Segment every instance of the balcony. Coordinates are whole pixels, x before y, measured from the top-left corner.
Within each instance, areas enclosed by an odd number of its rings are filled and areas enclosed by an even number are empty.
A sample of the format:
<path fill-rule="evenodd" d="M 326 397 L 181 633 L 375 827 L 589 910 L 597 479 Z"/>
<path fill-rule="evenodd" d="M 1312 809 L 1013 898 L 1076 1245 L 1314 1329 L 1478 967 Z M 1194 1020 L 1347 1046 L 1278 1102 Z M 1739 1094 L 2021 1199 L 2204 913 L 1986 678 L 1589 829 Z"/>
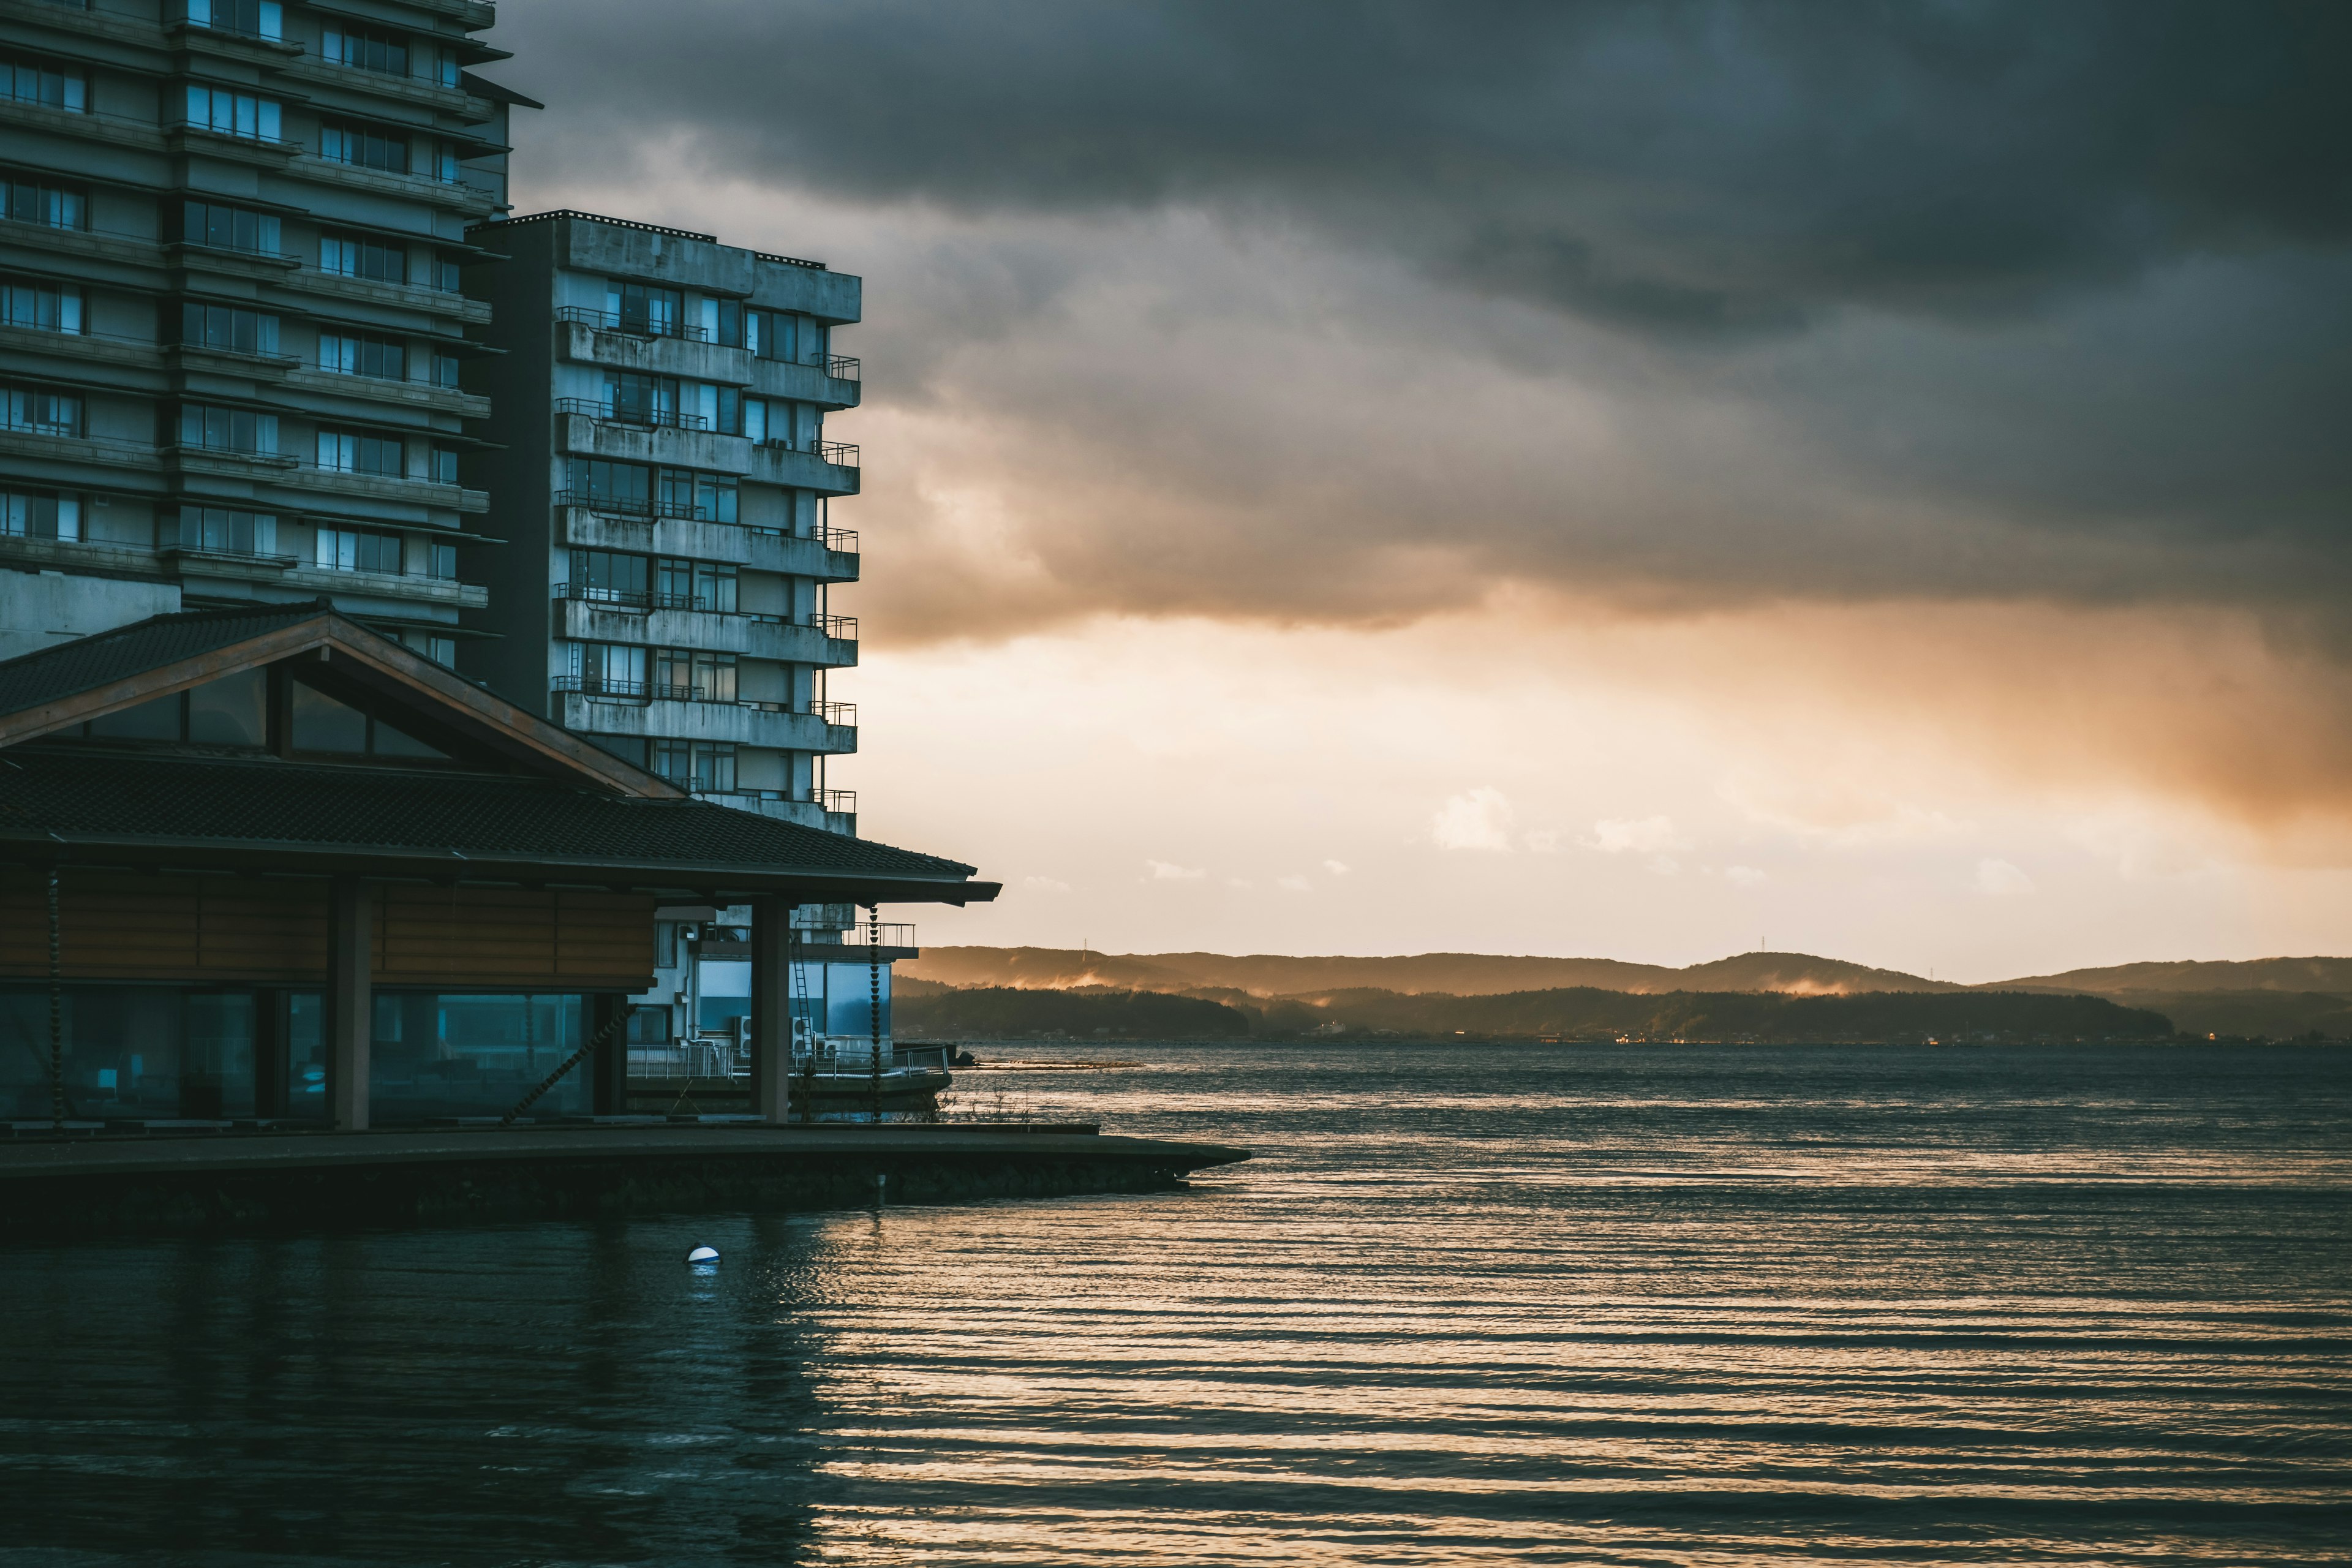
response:
<path fill-rule="evenodd" d="M 853 617 L 814 616 L 799 622 L 782 616 L 719 611 L 663 604 L 628 602 L 631 597 L 651 602 L 656 595 L 625 596 L 559 583 L 553 586 L 553 636 L 572 640 L 700 649 L 828 668 L 846 668 L 856 664 L 856 623 Z"/>
<path fill-rule="evenodd" d="M 694 798 L 851 837 L 856 835 L 856 793 L 847 791 L 824 791 L 818 800 L 795 799 L 783 791 L 761 790 L 712 791 L 695 790 Z"/>
<path fill-rule="evenodd" d="M 455 318 L 470 324 L 487 324 L 493 315 L 490 303 L 421 285 L 390 283 L 306 268 L 284 279 L 285 287 L 345 300 L 361 301 L 411 310 L 431 315 Z"/>
<path fill-rule="evenodd" d="M 790 398 L 835 409 L 856 407 L 862 399 L 858 360 L 845 356 L 833 356 L 825 366 L 768 359 L 750 358 L 749 385 L 753 393 L 766 396 Z"/>
<path fill-rule="evenodd" d="M 611 313 L 582 308 L 567 308 L 556 311 L 556 353 L 566 359 L 622 370 L 740 386 L 752 384 L 752 358 L 747 351 L 704 342 L 698 327 L 662 331 L 624 325 Z M 573 411 L 596 413 L 594 406 Z"/>
<path fill-rule="evenodd" d="M 333 396 L 469 418 L 488 418 L 492 411 L 489 398 L 420 381 L 387 379 L 302 367 L 299 361 L 292 361 L 295 367 L 284 375 L 286 385 Z"/>
<path fill-rule="evenodd" d="M 277 482 L 298 488 L 384 500 L 407 502 L 427 508 L 471 513 L 486 513 L 489 506 L 488 493 L 425 479 L 323 468 L 288 458 L 281 460 L 289 468 Z"/>
<path fill-rule="evenodd" d="M 314 155 L 305 155 L 291 172 L 302 178 L 447 208 L 476 218 L 488 216 L 495 207 L 495 198 L 489 191 L 457 182 L 443 181 L 427 175 L 383 172 Z"/>
<path fill-rule="evenodd" d="M 736 474 L 760 482 L 809 489 L 822 494 L 846 495 L 857 492 L 856 448 L 829 442 L 821 452 L 803 452 L 778 445 L 753 443 L 741 437 L 718 435 L 698 428 L 698 416 L 672 415 L 662 424 L 633 423 L 614 418 L 605 405 L 589 399 L 563 399 L 561 403 L 585 405 L 583 409 L 559 407 L 555 437 L 559 450 L 577 455 Z"/>
<path fill-rule="evenodd" d="M 565 507 L 558 526 L 564 542 L 578 547 L 683 557 L 830 582 L 855 582 L 860 573 L 856 534 L 852 531 L 833 530 L 824 540 L 791 535 L 779 530 L 690 519 L 631 517 L 574 505 Z"/>
<path fill-rule="evenodd" d="M 829 714 L 795 712 L 780 703 L 716 700 L 695 697 L 691 689 L 565 676 L 552 679 L 550 688 L 562 698 L 562 722 L 566 728 L 594 733 L 641 738 L 698 741 L 835 754 L 853 753 L 857 747 L 855 725 L 831 721 Z"/>

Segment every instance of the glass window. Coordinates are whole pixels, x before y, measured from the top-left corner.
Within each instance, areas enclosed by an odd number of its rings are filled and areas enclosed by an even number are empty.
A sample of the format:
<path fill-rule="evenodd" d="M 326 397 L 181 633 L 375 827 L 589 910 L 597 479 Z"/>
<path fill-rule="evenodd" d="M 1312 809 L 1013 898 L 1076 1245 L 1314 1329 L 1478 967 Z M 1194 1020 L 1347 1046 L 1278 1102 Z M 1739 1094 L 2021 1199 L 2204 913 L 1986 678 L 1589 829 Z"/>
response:
<path fill-rule="evenodd" d="M 709 521 L 732 523 L 738 521 L 740 484 L 737 476 L 702 474 L 696 477 L 695 509 L 698 517 Z"/>
<path fill-rule="evenodd" d="M 324 233 L 320 239 L 320 270 L 331 274 L 394 284 L 405 283 L 406 249 L 357 234 Z"/>
<path fill-rule="evenodd" d="M 647 603 L 647 558 L 629 553 L 593 550 L 572 551 L 571 584 L 575 596 L 642 607 Z"/>
<path fill-rule="evenodd" d="M 0 182 L 0 201 L 5 201 L 5 216 L 9 220 L 69 229 L 87 228 L 89 209 L 86 193 L 78 188 L 11 176 Z"/>
<path fill-rule="evenodd" d="M 283 38 L 282 6 L 278 0 L 176 0 L 172 19 L 184 20 L 197 26 L 276 40 Z"/>
<path fill-rule="evenodd" d="M 738 585 L 738 568 L 732 564 L 696 563 L 693 569 L 692 604 L 695 609 L 731 614 L 737 611 Z"/>
<path fill-rule="evenodd" d="M 397 534 L 320 527 L 316 531 L 313 564 L 322 569 L 399 574 L 403 572 L 403 537 Z"/>
<path fill-rule="evenodd" d="M 427 542 L 427 574 L 436 579 L 453 582 L 457 577 L 457 548 L 454 543 L 435 540 Z M 454 658 L 442 658 L 440 662 L 452 663 Z"/>
<path fill-rule="evenodd" d="M 322 30 L 320 53 L 331 63 L 389 75 L 404 76 L 410 75 L 407 41 L 402 36 L 375 30 L 352 28 L 338 21 L 329 23 Z"/>
<path fill-rule="evenodd" d="M 373 335 L 323 331 L 319 334 L 317 362 L 320 371 L 397 381 L 407 379 L 405 342 L 402 340 Z"/>
<path fill-rule="evenodd" d="M 430 476 L 434 482 L 450 485 L 460 484 L 459 458 L 455 448 L 436 446 L 430 449 Z"/>
<path fill-rule="evenodd" d="M 279 216 L 223 204 L 189 200 L 182 204 L 180 238 L 184 243 L 249 253 L 274 254 L 278 251 L 281 231 Z"/>
<path fill-rule="evenodd" d="M 404 446 L 401 437 L 371 434 L 366 432 L 321 428 L 317 435 L 318 466 L 322 469 L 398 479 L 404 476 Z"/>
<path fill-rule="evenodd" d="M 0 279 L 0 321 L 10 326 L 78 334 L 83 331 L 83 294 L 78 287 L 44 282 Z"/>
<path fill-rule="evenodd" d="M 586 997 L 580 994 L 445 994 L 379 991 L 375 994 L 369 1081 L 373 1119 L 386 1123 L 441 1117 L 501 1115 L 576 1050 L 585 1038 Z M 535 1103 L 533 1115 L 582 1115 L 591 1106 L 590 1073 L 576 1068 Z"/>
<path fill-rule="evenodd" d="M 80 540 L 81 497 L 76 493 L 38 490 L 0 490 L 0 534 L 33 539 L 71 542 Z"/>
<path fill-rule="evenodd" d="M 679 336 L 683 326 L 683 295 L 678 289 L 636 282 L 616 281 L 608 284 L 606 312 L 623 331 L 652 335 Z"/>
<path fill-rule="evenodd" d="M 606 381 L 608 402 L 613 419 L 637 424 L 675 424 L 678 422 L 680 385 L 677 378 L 629 373 L 607 373 Z"/>
<path fill-rule="evenodd" d="M 571 497 L 575 503 L 644 515 L 652 512 L 653 470 L 646 466 L 599 459 L 572 459 Z"/>
<path fill-rule="evenodd" d="M 869 1038 L 874 1026 L 871 986 L 877 974 L 880 984 L 880 1034 L 886 1042 L 890 1038 L 891 973 L 887 964 L 875 969 L 866 964 L 827 963 L 825 994 L 827 999 L 825 1031 L 828 1035 Z"/>
<path fill-rule="evenodd" d="M 457 646 L 456 638 L 427 635 L 422 640 L 422 650 L 426 658 L 450 668 L 455 668 Z"/>
<path fill-rule="evenodd" d="M 181 694 L 173 694 L 100 717 L 89 721 L 89 733 L 98 738 L 155 742 L 178 742 L 184 738 L 184 702 Z"/>
<path fill-rule="evenodd" d="M 158 549 L 176 548 L 240 555 L 275 555 L 277 516 L 240 510 L 184 505 L 163 514 L 158 522 Z"/>
<path fill-rule="evenodd" d="M 5 393 L 5 411 L 0 413 L 8 429 L 54 436 L 78 437 L 82 433 L 83 404 L 78 395 L 49 388 L 9 386 L 0 391 Z"/>
<path fill-rule="evenodd" d="M 328 161 L 398 174 L 410 173 L 410 142 L 404 132 L 357 123 L 322 121 L 320 132 L 320 157 Z"/>
<path fill-rule="evenodd" d="M 276 356 L 278 347 L 278 319 L 274 314 L 190 300 L 184 302 L 181 338 L 183 344 L 257 356 Z"/>
<path fill-rule="evenodd" d="M 60 998 L 68 1113 L 76 1119 L 226 1119 L 255 1113 L 255 996 L 251 991 L 208 992 L 169 985 L 65 986 Z M 0 1051 L 0 1117 L 46 1120 L 50 1113 L 47 1055 L 49 1000 L 45 988 L 0 987 L 0 1038 L 44 1042 L 41 1049 Z"/>
<path fill-rule="evenodd" d="M 646 651 L 643 647 L 605 643 L 572 643 L 573 673 L 580 691 L 635 697 L 646 695 Z"/>
<path fill-rule="evenodd" d="M 184 446 L 259 455 L 275 455 L 278 443 L 278 416 L 272 414 L 200 404 L 184 404 L 181 407 L 179 442 Z"/>
<path fill-rule="evenodd" d="M 187 124 L 225 135 L 271 142 L 280 141 L 281 106 L 277 100 L 224 89 L 211 89 L 193 84 L 186 89 L 185 115 Z"/>
<path fill-rule="evenodd" d="M 261 747 L 267 743 L 267 672 L 253 668 L 191 689 L 188 697 L 188 737 L 192 742 L 243 747 Z"/>
<path fill-rule="evenodd" d="M 292 687 L 292 748 L 299 751 L 351 754 L 363 753 L 367 748 L 367 718 L 363 713 L 298 681 Z"/>
<path fill-rule="evenodd" d="M 0 57 L 0 89 L 15 101 L 75 111 L 88 111 L 86 76 L 79 68 L 22 56 Z"/>
<path fill-rule="evenodd" d="M 698 960 L 698 1028 L 722 1031 L 730 1029 L 733 1019 L 751 1015 L 751 963 L 742 960 Z"/>

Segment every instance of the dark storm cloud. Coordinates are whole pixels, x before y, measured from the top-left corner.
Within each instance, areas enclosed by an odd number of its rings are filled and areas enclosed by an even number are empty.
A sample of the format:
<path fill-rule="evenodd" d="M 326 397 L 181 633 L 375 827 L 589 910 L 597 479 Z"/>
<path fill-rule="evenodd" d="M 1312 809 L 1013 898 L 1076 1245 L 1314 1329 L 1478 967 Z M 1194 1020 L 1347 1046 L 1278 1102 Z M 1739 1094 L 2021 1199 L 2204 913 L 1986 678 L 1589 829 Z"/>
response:
<path fill-rule="evenodd" d="M 916 199 L 966 212 L 1070 212 L 1183 203 L 1307 220 L 1354 242 L 1387 246 L 1457 285 L 1677 335 L 1788 330 L 1844 303 L 1944 315 L 2018 312 L 2071 289 L 2117 283 L 2181 254 L 2339 245 L 2352 230 L 2352 100 L 2340 77 L 2352 50 L 2352 6 L 2199 3 L 1642 4 L 1040 3 L 1011 5 L 749 3 L 671 8 L 669 27 L 649 30 L 642 5 L 542 0 L 541 11 L 509 10 L 529 47 L 509 73 L 518 84 L 596 110 L 566 117 L 568 132 L 623 143 L 667 127 L 691 127 L 717 167 L 865 200 Z"/>

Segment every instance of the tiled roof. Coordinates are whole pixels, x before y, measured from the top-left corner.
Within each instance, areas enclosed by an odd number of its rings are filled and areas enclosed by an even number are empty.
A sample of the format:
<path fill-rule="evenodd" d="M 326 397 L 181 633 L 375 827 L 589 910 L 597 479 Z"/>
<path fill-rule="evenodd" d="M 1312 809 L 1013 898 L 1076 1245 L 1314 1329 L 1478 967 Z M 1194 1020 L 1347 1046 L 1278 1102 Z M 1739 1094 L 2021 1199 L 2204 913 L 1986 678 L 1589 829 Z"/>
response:
<path fill-rule="evenodd" d="M 892 882 L 963 883 L 973 867 L 704 802 L 621 797 L 526 777 L 254 758 L 221 758 L 43 742 L 0 752 L 0 841 L 69 851 L 99 846 L 243 851 L 258 859 L 294 855 L 430 861 L 436 869 L 472 861 L 540 867 L 553 879 L 629 879 L 742 886 L 782 879 L 876 879 L 877 892 Z M 994 887 L 979 883 L 972 892 L 991 897 Z"/>
<path fill-rule="evenodd" d="M 0 715 L 17 712 L 250 639 L 331 611 L 324 600 L 278 605 L 250 605 L 162 616 L 0 662 Z"/>

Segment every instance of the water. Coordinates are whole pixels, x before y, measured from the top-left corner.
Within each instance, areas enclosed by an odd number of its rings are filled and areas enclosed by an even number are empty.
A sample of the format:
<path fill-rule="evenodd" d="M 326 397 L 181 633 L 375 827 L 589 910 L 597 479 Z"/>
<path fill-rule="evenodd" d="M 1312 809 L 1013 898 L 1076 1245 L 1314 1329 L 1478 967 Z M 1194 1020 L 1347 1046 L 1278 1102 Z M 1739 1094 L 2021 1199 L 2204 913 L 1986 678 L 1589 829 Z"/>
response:
<path fill-rule="evenodd" d="M 1001 1075 L 1013 1106 L 1255 1146 L 1258 1161 L 1167 1195 L 442 1232 L 0 1251 L 0 1562 L 689 1563 L 2347 1563 L 2352 1547 L 2352 1054 L 2340 1049 L 1338 1048 L 1281 1051 L 1117 1047 L 1145 1069 Z M 680 1262 L 701 1241 L 727 1254 L 710 1274 Z"/>

